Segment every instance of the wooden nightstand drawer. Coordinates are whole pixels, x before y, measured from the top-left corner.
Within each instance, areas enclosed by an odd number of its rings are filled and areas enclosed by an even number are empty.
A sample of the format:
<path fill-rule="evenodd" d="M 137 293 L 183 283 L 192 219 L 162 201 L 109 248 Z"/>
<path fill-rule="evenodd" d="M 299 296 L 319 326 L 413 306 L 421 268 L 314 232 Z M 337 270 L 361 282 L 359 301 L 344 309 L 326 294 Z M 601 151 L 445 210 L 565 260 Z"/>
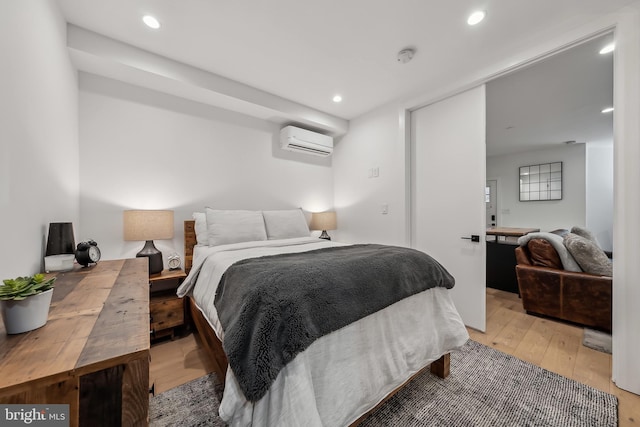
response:
<path fill-rule="evenodd" d="M 150 317 L 151 329 L 156 332 L 173 327 L 184 325 L 184 301 L 181 299 L 173 295 L 169 295 L 164 297 L 154 297 L 150 303 Z"/>
<path fill-rule="evenodd" d="M 179 286 L 186 276 L 183 270 L 180 269 L 176 270 L 164 270 L 160 273 L 149 276 L 150 308 L 150 331 L 152 340 L 169 335 L 173 338 L 177 329 L 188 329 L 188 322 L 185 318 L 184 300 L 176 295 L 176 291 Z"/>

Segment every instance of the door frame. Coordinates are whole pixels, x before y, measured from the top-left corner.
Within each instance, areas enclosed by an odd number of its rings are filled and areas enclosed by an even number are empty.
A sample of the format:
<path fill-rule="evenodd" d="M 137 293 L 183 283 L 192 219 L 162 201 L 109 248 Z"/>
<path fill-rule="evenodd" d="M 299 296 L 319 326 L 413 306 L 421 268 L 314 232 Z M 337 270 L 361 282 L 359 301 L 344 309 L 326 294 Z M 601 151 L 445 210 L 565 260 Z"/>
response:
<path fill-rule="evenodd" d="M 412 242 L 412 213 L 410 112 L 455 95 L 532 64 L 597 37 L 613 32 L 616 45 L 614 56 L 614 109 L 614 238 L 613 245 L 616 256 L 613 275 L 613 330 L 612 380 L 621 388 L 640 395 L 640 370 L 636 369 L 635 355 L 640 353 L 640 343 L 634 339 L 633 325 L 640 324 L 640 309 L 626 301 L 640 301 L 640 285 L 635 285 L 633 278 L 640 277 L 640 263 L 634 262 L 634 258 L 640 251 L 640 241 L 631 236 L 640 235 L 640 223 L 636 222 L 640 214 L 640 200 L 625 197 L 626 192 L 635 192 L 640 186 L 640 171 L 635 163 L 640 156 L 640 148 L 636 142 L 640 139 L 640 126 L 636 120 L 640 115 L 640 1 L 610 14 L 599 17 L 589 23 L 541 42 L 535 47 L 482 70 L 474 70 L 468 75 L 446 86 L 401 103 L 398 113 L 399 142 L 405 151 L 405 233 L 407 244 Z"/>
<path fill-rule="evenodd" d="M 500 193 L 499 189 L 500 184 L 500 180 L 497 178 L 492 178 L 487 176 L 485 179 L 485 182 L 491 181 L 495 181 L 496 183 L 495 189 L 496 199 L 496 218 L 495 223 L 496 221 L 496 226 L 501 226 L 502 221 L 501 220 L 501 216 L 499 212 L 499 201 L 498 196 Z"/>

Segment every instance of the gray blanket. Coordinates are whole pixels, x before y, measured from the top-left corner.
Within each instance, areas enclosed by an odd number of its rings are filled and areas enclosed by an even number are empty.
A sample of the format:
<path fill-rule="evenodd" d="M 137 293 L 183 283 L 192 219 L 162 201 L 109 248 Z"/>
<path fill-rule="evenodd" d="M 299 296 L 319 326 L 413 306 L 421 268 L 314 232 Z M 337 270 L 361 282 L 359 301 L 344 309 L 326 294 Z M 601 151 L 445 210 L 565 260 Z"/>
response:
<path fill-rule="evenodd" d="M 284 254 L 244 260 L 231 265 L 221 279 L 215 299 L 215 304 L 225 335 L 223 345 L 230 365 L 246 398 L 251 401 L 257 401 L 264 395 L 283 367 L 318 338 L 412 295 L 437 286 L 452 289 L 455 280 L 439 263 L 425 253 L 408 248 L 370 244 L 325 248 L 302 253 Z"/>

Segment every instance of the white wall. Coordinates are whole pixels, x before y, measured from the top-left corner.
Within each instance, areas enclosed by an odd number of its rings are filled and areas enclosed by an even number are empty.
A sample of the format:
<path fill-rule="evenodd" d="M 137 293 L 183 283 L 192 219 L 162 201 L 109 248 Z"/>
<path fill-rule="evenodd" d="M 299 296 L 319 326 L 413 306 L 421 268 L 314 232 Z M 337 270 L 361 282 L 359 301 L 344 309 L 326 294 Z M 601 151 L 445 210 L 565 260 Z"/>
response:
<path fill-rule="evenodd" d="M 66 47 L 66 25 L 53 1 L 0 1 L 0 54 L 2 58 L 0 74 L 0 233 L 2 240 L 0 247 L 0 279 L 36 273 L 41 270 L 49 222 L 72 222 L 78 228 L 78 184 L 77 87 L 76 74 L 70 63 Z"/>
<path fill-rule="evenodd" d="M 330 159 L 283 151 L 278 148 L 280 126 L 272 123 L 95 76 L 80 73 L 80 209 L 82 224 L 79 234 L 82 240 L 93 238 L 98 244 L 105 259 L 132 257 L 142 248 L 143 242 L 123 242 L 122 213 L 124 209 L 173 209 L 175 217 L 175 238 L 171 241 L 156 241 L 156 246 L 163 252 L 164 260 L 173 251 L 183 254 L 183 220 L 191 218 L 192 212 L 208 206 L 224 209 L 279 209 L 300 207 L 309 211 L 321 211 L 333 208 L 333 179 Z"/>
<path fill-rule="evenodd" d="M 542 231 L 549 231 L 560 228 L 570 229 L 573 225 L 586 226 L 586 212 L 585 149 L 585 144 L 564 145 L 557 148 L 540 150 L 497 156 L 487 157 L 487 180 L 496 179 L 498 182 L 497 197 L 497 212 L 498 226 L 511 227 L 529 227 L 538 228 Z M 562 200 L 519 202 L 519 167 L 537 164 L 559 162 L 563 162 L 563 187 Z"/>
<path fill-rule="evenodd" d="M 613 247 L 613 216 L 614 196 L 613 144 L 589 143 L 586 148 L 586 227 L 594 233 L 600 245 L 604 250 L 611 251 Z"/>
<path fill-rule="evenodd" d="M 407 223 L 405 172 L 405 144 L 398 138 L 398 106 L 391 105 L 350 121 L 349 131 L 335 147 L 333 161 L 335 188 L 335 202 L 337 214 L 338 228 L 334 233 L 341 242 L 373 242 L 385 244 L 408 245 L 405 234 Z M 382 205 L 388 205 L 388 214 L 382 214 Z M 377 169 L 378 177 L 370 176 L 371 169 Z"/>

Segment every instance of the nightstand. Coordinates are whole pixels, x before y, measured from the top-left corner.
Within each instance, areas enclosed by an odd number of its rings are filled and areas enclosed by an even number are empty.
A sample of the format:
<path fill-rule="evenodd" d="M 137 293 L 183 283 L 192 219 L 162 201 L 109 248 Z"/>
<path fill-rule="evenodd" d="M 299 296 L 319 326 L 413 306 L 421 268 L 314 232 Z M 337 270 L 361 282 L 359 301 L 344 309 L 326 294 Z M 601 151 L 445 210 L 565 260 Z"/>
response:
<path fill-rule="evenodd" d="M 150 328 L 151 340 L 170 335 L 173 340 L 177 328 L 181 328 L 187 323 L 185 320 L 185 299 L 179 298 L 176 294 L 176 290 L 186 277 L 185 272 L 181 269 L 175 270 L 166 270 L 149 276 L 150 308 Z"/>

